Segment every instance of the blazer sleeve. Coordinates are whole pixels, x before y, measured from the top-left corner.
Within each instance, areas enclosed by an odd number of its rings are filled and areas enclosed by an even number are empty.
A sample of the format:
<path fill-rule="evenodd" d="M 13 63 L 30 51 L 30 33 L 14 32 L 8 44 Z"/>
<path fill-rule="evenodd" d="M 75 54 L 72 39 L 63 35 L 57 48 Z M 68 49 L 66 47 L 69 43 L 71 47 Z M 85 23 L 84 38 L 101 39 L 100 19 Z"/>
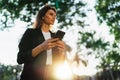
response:
<path fill-rule="evenodd" d="M 27 29 L 23 35 L 18 46 L 19 50 L 18 54 L 17 55 L 17 60 L 18 64 L 29 63 L 31 63 L 33 61 L 34 57 L 32 57 L 32 33 L 31 35 L 32 30 L 31 32 L 32 29 Z"/>

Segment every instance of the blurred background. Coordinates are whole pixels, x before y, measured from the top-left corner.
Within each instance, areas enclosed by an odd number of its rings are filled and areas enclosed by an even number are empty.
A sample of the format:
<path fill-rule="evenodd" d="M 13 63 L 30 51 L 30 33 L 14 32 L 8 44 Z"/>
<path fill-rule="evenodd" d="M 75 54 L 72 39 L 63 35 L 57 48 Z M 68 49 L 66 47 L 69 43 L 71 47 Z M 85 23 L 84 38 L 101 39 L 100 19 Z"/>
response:
<path fill-rule="evenodd" d="M 55 67 L 56 71 L 55 75 L 58 79 L 59 80 L 120 80 L 120 34 L 120 1 L 118 0 L 0 0 L 0 54 L 0 80 L 19 80 L 20 75 L 22 70 L 22 65 L 18 65 L 16 61 L 18 49 L 18 45 L 23 33 L 27 28 L 31 28 L 34 22 L 36 17 L 35 17 L 40 8 L 44 6 L 46 3 L 56 7 L 57 11 L 57 17 L 54 26 L 52 30 L 56 32 L 59 28 L 60 29 L 66 32 L 66 34 L 63 39 L 66 42 L 67 46 L 66 60 L 64 64 L 59 67 Z"/>

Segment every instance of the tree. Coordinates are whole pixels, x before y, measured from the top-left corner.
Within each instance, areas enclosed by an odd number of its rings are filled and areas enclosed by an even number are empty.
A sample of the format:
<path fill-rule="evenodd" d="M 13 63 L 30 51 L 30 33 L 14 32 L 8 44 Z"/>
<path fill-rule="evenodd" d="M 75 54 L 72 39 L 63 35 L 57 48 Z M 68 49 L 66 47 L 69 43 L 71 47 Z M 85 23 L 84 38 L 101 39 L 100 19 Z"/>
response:
<path fill-rule="evenodd" d="M 81 17 L 85 17 L 86 16 L 84 11 L 81 10 L 82 7 L 86 5 L 82 2 L 81 1 L 75 2 L 75 0 L 64 0 L 66 1 L 62 0 L 0 0 L 0 11 L 2 18 L 0 19 L 1 23 L 0 22 L 1 26 L 1 29 L 8 28 L 13 26 L 14 22 L 17 19 L 21 19 L 19 20 L 24 21 L 28 23 L 28 25 L 29 25 L 33 24 L 32 19 L 36 14 L 41 7 L 47 3 L 51 5 L 56 7 L 58 12 L 57 11 L 58 18 L 57 16 L 58 23 L 62 23 L 60 24 L 60 28 L 67 27 L 68 25 L 72 25 L 74 24 L 73 19 L 74 16 L 77 15 Z M 75 21 L 78 23 L 78 24 L 83 26 L 83 21 L 78 19 L 78 20 Z"/>
<path fill-rule="evenodd" d="M 120 22 L 119 24 L 120 20 L 120 1 L 118 0 L 96 0 L 96 3 L 95 8 L 97 12 L 98 21 L 101 23 L 105 23 L 109 26 L 110 30 L 111 33 L 114 34 L 115 38 L 114 42 L 107 47 L 107 51 L 104 52 L 106 53 L 105 56 L 101 57 L 101 61 L 99 66 L 98 67 L 103 69 L 103 71 L 108 69 L 112 70 L 111 69 L 115 71 L 118 71 L 120 68 L 119 66 L 120 62 L 118 59 L 120 58 L 120 53 L 119 49 L 120 49 L 119 45 L 120 45 L 119 43 L 120 39 L 120 34 L 119 36 L 120 32 Z M 114 74 L 110 75 L 113 76 L 113 75 Z"/>
<path fill-rule="evenodd" d="M 0 80 L 19 80 L 19 75 L 22 69 L 22 66 L 18 65 L 12 65 L 14 66 L 8 65 L 0 64 Z"/>
<path fill-rule="evenodd" d="M 96 3 L 95 8 L 97 12 L 98 16 L 97 14 L 98 18 L 98 21 L 101 23 L 106 22 L 104 23 L 108 23 L 107 24 L 110 28 L 110 32 L 114 34 L 115 36 L 115 40 L 120 40 L 120 34 L 119 36 L 120 32 L 120 1 L 118 0 L 96 0 Z"/>

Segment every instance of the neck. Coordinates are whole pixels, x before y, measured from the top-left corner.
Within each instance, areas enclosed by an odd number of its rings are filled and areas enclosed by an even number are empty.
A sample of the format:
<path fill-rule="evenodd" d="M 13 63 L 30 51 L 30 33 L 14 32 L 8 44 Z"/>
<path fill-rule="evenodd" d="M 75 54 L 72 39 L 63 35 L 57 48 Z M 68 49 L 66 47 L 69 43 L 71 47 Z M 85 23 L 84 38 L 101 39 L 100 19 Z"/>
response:
<path fill-rule="evenodd" d="M 47 32 L 49 32 L 50 28 L 50 25 L 42 24 L 42 28 L 41 26 L 42 31 Z"/>

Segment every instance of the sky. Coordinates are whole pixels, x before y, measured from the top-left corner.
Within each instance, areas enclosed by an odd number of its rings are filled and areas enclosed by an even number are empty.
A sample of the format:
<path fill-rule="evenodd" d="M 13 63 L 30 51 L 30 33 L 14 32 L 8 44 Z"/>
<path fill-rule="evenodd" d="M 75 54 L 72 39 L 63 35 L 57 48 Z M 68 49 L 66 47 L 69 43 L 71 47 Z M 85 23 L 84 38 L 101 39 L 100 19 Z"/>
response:
<path fill-rule="evenodd" d="M 5 31 L 0 31 L 0 38 L 1 36 L 0 43 L 0 62 L 3 64 L 11 65 L 15 65 L 17 64 L 16 59 L 17 58 L 18 46 L 19 40 L 26 29 L 26 23 L 22 22 L 18 20 L 16 20 L 15 25 L 14 27 L 7 29 L 3 30 Z M 99 26 L 97 21 L 96 18 L 96 13 L 94 9 L 92 12 L 88 13 L 87 22 L 91 24 L 92 25 L 88 27 L 87 30 L 95 29 L 98 33 L 97 35 L 96 33 L 96 36 L 107 37 L 107 40 L 111 40 L 112 41 L 113 36 L 109 36 L 108 28 L 107 26 L 103 24 L 104 25 L 100 25 L 102 26 L 98 28 L 98 26 Z M 73 28 L 68 30 L 66 33 L 64 40 L 68 42 L 71 47 L 73 48 L 72 52 L 76 51 L 74 49 L 75 46 L 76 48 L 76 45 L 74 45 L 77 39 L 77 33 L 78 35 L 77 30 L 78 32 L 77 27 L 75 27 Z M 95 74 L 97 70 L 95 68 L 97 61 L 95 62 L 94 56 L 88 56 L 89 60 L 89 66 L 87 67 L 82 66 L 80 72 L 77 72 L 83 74 L 89 74 L 87 75 L 94 74 Z M 94 5 L 93 5 L 95 2 L 95 0 L 91 0 L 88 2 L 88 0 L 83 0 L 88 3 L 88 8 L 89 7 L 92 7 L 92 9 Z M 70 34 L 71 30 L 74 31 L 74 32 Z M 72 39 L 73 42 L 69 41 Z M 74 35 L 70 37 L 69 35 Z M 58 22 L 54 23 L 57 24 L 57 23 Z M 105 34 L 107 35 L 104 35 Z"/>
<path fill-rule="evenodd" d="M 1 50 L 0 55 L 0 62 L 4 64 L 10 64 L 14 65 L 17 64 L 16 61 L 17 54 L 18 50 L 18 46 L 19 40 L 21 36 L 25 30 L 27 28 L 19 26 L 22 24 L 24 25 L 24 24 L 20 22 L 15 22 L 17 23 L 15 27 L 8 29 L 3 30 L 5 31 L 0 31 L 0 38 L 1 36 L 0 43 L 0 52 Z"/>

